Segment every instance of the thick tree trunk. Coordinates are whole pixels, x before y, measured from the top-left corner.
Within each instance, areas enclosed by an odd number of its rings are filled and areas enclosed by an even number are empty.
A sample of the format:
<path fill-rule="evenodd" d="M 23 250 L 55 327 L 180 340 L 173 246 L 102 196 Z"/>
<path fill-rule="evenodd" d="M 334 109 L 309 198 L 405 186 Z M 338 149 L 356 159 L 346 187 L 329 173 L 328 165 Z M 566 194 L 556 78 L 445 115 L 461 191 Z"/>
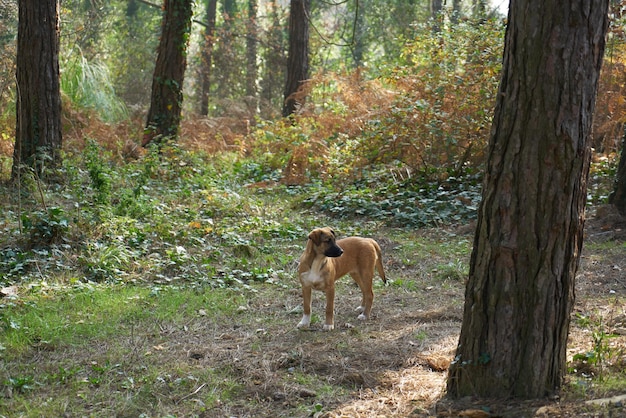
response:
<path fill-rule="evenodd" d="M 599 74 L 604 49 L 608 0 L 540 0 L 514 1 L 510 2 L 509 23 L 506 34 L 502 79 L 495 111 L 484 183 L 483 199 L 480 208 L 465 299 L 464 318 L 456 356 L 449 371 L 448 392 L 453 397 L 467 396 L 536 398 L 551 393 L 560 386 L 566 369 L 566 347 L 571 312 L 574 300 L 574 281 L 582 246 L 586 185 L 590 156 L 589 140 Z"/>
<path fill-rule="evenodd" d="M 286 117 L 294 113 L 298 107 L 304 103 L 305 95 L 302 90 L 303 84 L 309 79 L 309 28 L 310 0 L 291 0 L 290 6 L 289 29 L 289 48 L 287 68 L 287 78 L 284 93 L 284 101 L 282 115 Z"/>
<path fill-rule="evenodd" d="M 59 75 L 59 27 L 58 4 L 56 0 L 20 0 L 17 49 L 17 68 L 16 72 L 17 82 L 16 131 L 12 176 L 16 178 L 21 167 L 26 166 L 33 168 L 40 176 L 46 167 L 58 164 L 62 140 L 60 84 Z"/>
<path fill-rule="evenodd" d="M 204 116 L 208 116 L 209 100 L 211 83 L 210 82 L 213 53 L 213 48 L 215 41 L 215 34 L 216 16 L 217 0 L 209 0 L 207 4 L 206 14 L 207 20 L 207 26 L 204 35 L 204 44 L 202 52 L 202 58 L 200 74 L 201 84 L 201 96 L 199 113 Z"/>
<path fill-rule="evenodd" d="M 145 146 L 154 140 L 160 142 L 177 136 L 180 121 L 183 96 L 183 84 L 187 61 L 187 47 L 190 31 L 192 12 L 192 0 L 165 0 L 162 30 L 152 85 L 151 104 L 148 114 L 145 133 L 142 146 Z"/>

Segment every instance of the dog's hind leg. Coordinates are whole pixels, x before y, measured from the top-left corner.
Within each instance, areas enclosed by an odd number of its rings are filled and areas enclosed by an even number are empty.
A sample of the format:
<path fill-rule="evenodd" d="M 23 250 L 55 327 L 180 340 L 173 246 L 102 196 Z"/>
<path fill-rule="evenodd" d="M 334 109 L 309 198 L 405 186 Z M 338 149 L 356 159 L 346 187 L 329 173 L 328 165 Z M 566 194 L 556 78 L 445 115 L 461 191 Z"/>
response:
<path fill-rule="evenodd" d="M 369 318 L 369 316 L 373 302 L 374 296 L 371 284 L 371 277 L 369 280 L 370 285 L 366 286 L 363 284 L 368 283 L 367 279 L 364 279 L 363 276 L 355 272 L 350 273 L 350 274 L 354 281 L 358 284 L 362 294 L 361 305 L 355 309 L 359 312 L 358 319 L 361 320 L 365 320 Z"/>

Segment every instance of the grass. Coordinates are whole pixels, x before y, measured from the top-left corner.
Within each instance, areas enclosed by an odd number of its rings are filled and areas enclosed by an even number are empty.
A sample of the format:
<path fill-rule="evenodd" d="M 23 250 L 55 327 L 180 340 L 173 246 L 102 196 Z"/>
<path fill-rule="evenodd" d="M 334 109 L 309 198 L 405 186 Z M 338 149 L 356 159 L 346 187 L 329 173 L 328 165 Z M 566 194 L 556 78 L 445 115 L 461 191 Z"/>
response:
<path fill-rule="evenodd" d="M 86 403 L 110 406 L 91 410 L 96 416 L 138 414 L 151 410 L 156 411 L 163 395 L 177 404 L 201 386 L 212 389 L 201 395 L 202 402 L 209 407 L 232 396 L 239 385 L 229 369 L 204 370 L 180 358 L 171 357 L 179 341 L 168 339 L 169 333 L 193 333 L 193 327 L 204 320 L 227 322 L 243 318 L 241 307 L 247 304 L 246 295 L 227 289 L 208 289 L 201 291 L 192 289 L 148 288 L 137 286 L 96 286 L 87 288 L 58 289 L 25 296 L 3 307 L 2 321 L 5 331 L 2 336 L 2 383 L 11 393 L 9 405 L 0 404 L 0 414 L 9 416 L 18 411 L 26 415 L 51 416 L 90 410 Z M 73 394 L 62 402 L 44 399 L 47 392 Z M 23 361 L 34 354 L 35 360 Z"/>
<path fill-rule="evenodd" d="M 67 160 L 59 175 L 63 182 L 43 189 L 43 196 L 24 194 L 19 208 L 15 190 L 3 189 L 6 200 L 0 216 L 0 282 L 3 296 L 0 302 L 0 416 L 278 416 L 363 415 L 400 416 L 431 410 L 441 397 L 445 380 L 445 360 L 453 355 L 462 316 L 464 283 L 468 270 L 472 235 L 454 225 L 436 228 L 417 228 L 412 224 L 398 226 L 396 216 L 373 216 L 380 204 L 372 203 L 370 215 L 326 210 L 323 205 L 307 200 L 312 188 L 256 182 L 267 175 L 263 168 L 227 153 L 208 156 L 174 147 L 129 163 L 117 163 L 93 143 L 89 152 Z M 324 306 L 323 294 L 314 293 L 312 331 L 298 331 L 295 327 L 301 314 L 296 265 L 310 228 L 330 225 L 342 236 L 359 234 L 373 237 L 381 243 L 389 286 L 376 279 L 373 317 L 365 323 L 357 321 L 354 309 L 360 301 L 359 290 L 348 278 L 338 282 L 335 332 L 319 332 Z M 617 366 L 624 357 L 618 349 L 604 344 L 603 379 L 571 373 L 573 400 L 621 390 L 623 377 Z M 593 350 L 592 331 L 606 331 L 593 316 L 593 321 L 575 321 L 571 356 Z M 589 268 L 596 259 L 616 266 L 623 255 L 623 245 L 590 245 Z M 591 303 L 608 300 L 582 293 L 581 312 L 600 312 Z M 364 200 L 356 185 L 344 199 L 348 207 Z M 421 209 L 417 218 L 407 214 L 406 219 L 423 219 L 430 211 Z M 315 194 L 334 186 L 317 184 Z M 461 215 L 462 223 L 471 223 L 471 216 Z M 584 289 L 595 288 L 583 281 Z"/>

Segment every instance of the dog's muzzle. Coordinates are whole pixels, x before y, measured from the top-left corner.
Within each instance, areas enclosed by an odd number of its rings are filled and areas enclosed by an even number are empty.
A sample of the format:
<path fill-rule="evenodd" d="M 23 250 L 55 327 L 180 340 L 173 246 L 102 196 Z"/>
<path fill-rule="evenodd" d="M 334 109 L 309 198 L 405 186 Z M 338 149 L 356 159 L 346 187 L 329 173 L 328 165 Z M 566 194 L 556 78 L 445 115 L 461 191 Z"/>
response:
<path fill-rule="evenodd" d="M 333 245 L 333 246 L 329 248 L 325 251 L 324 255 L 328 257 L 337 257 L 341 256 L 344 252 L 342 248 L 337 245 Z"/>

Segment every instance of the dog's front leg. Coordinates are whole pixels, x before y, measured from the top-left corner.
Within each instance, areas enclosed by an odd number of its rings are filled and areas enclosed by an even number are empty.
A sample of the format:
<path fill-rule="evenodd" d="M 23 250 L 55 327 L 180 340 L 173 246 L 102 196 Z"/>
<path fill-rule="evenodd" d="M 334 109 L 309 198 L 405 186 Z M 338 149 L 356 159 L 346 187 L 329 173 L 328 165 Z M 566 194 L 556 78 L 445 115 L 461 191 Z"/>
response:
<path fill-rule="evenodd" d="M 311 318 L 312 294 L 312 288 L 309 286 L 302 285 L 303 307 L 303 316 L 301 320 L 297 326 L 297 328 L 305 328 L 309 327 Z"/>
<path fill-rule="evenodd" d="M 330 285 L 332 286 L 328 286 L 325 292 L 326 296 L 326 310 L 325 314 L 326 316 L 325 323 L 323 327 L 324 330 L 329 331 L 334 329 L 334 306 L 335 290 L 334 285 Z"/>

